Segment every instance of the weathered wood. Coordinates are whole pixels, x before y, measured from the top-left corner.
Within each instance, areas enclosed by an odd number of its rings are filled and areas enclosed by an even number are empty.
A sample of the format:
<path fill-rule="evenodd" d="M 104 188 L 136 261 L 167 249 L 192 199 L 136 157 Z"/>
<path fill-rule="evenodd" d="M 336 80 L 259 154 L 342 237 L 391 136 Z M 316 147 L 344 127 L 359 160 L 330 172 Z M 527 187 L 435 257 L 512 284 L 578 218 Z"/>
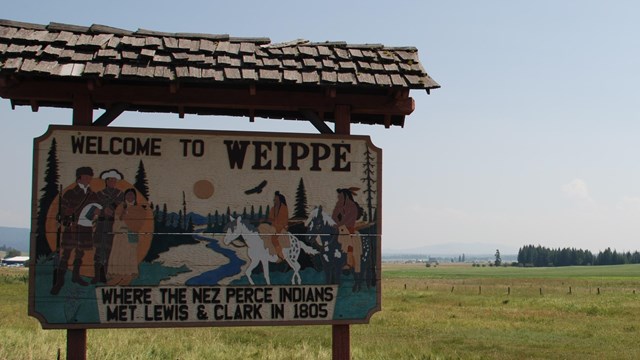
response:
<path fill-rule="evenodd" d="M 172 94 L 166 90 L 166 86 L 138 85 L 134 87 L 110 83 L 106 83 L 92 93 L 93 102 L 99 107 L 109 104 L 126 102 L 131 104 L 131 110 L 135 112 L 138 108 L 153 109 L 159 111 L 167 111 L 178 104 L 183 104 L 189 108 L 209 109 L 212 115 L 223 109 L 255 108 L 257 115 L 262 110 L 299 112 L 299 108 L 307 108 L 328 113 L 333 112 L 336 104 L 348 104 L 351 108 L 352 114 L 365 114 L 369 115 L 386 114 L 393 116 L 406 116 L 413 112 L 415 105 L 412 98 L 395 99 L 387 94 L 354 94 L 341 91 L 334 98 L 326 96 L 324 89 L 314 92 L 298 92 L 293 88 L 285 90 L 266 89 L 251 97 L 245 90 L 230 88 L 198 88 L 184 86 L 178 94 Z M 34 99 L 44 103 L 54 103 L 71 108 L 74 100 L 71 94 L 86 91 L 85 82 L 43 82 L 31 79 L 24 79 L 13 87 L 0 88 L 0 97 L 14 99 Z M 108 65 L 104 73 L 119 76 L 120 68 L 116 65 Z M 189 69 L 185 67 L 176 68 L 178 76 L 189 77 Z M 128 64 L 126 71 L 123 67 L 123 74 L 137 74 L 137 69 Z M 339 81 L 342 74 L 338 74 Z"/>
<path fill-rule="evenodd" d="M 86 356 L 87 342 L 86 329 L 67 329 L 67 360 L 85 360 Z M 86 93 L 74 94 L 73 109 L 73 124 L 78 126 L 91 125 L 92 119 L 92 110 L 93 110 L 90 96 Z"/>
<path fill-rule="evenodd" d="M 93 125 L 98 126 L 106 126 L 110 125 L 113 121 L 127 109 L 129 105 L 125 103 L 119 103 L 115 104 L 106 110 L 104 114 L 97 118 L 93 123 Z"/>
<path fill-rule="evenodd" d="M 335 360 L 350 360 L 350 325 L 332 325 L 332 358 Z M 343 105 L 337 105 L 335 111 L 335 133 L 347 135 L 350 134 L 351 115 L 349 106 Z"/>
<path fill-rule="evenodd" d="M 301 112 L 312 124 L 321 134 L 333 134 L 334 132 L 315 112 L 309 109 L 301 109 Z"/>
<path fill-rule="evenodd" d="M 351 107 L 348 105 L 340 104 L 335 106 L 335 134 L 342 134 L 346 135 L 350 134 L 351 112 Z"/>
<path fill-rule="evenodd" d="M 86 341 L 87 343 L 86 329 L 67 329 L 67 360 L 86 360 L 86 348 L 87 350 Z"/>
<path fill-rule="evenodd" d="M 93 111 L 93 107 L 91 99 L 88 93 L 77 93 L 73 95 L 73 125 L 86 126 L 92 124 Z"/>

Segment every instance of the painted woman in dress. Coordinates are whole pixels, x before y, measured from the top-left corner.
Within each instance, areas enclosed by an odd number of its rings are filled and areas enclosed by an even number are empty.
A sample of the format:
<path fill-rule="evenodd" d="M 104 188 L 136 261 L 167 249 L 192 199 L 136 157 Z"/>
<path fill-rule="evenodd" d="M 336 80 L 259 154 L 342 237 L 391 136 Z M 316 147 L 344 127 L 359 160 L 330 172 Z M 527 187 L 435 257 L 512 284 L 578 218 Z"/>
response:
<path fill-rule="evenodd" d="M 118 285 L 125 286 L 138 277 L 138 266 L 137 249 L 139 241 L 138 237 L 138 233 L 147 216 L 145 208 L 139 206 L 136 199 L 137 195 L 135 189 L 132 188 L 125 191 L 124 196 L 124 201 L 115 209 L 113 230 L 115 234 L 114 236 L 112 250 L 109 258 L 110 262 L 107 275 L 107 284 L 113 286 Z"/>

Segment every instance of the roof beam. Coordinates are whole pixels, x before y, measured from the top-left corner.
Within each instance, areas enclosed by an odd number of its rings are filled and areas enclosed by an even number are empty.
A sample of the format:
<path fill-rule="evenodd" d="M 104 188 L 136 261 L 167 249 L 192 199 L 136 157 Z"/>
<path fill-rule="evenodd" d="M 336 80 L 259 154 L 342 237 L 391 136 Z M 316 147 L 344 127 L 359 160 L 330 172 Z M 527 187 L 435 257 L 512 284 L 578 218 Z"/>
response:
<path fill-rule="evenodd" d="M 165 86 L 157 86 L 145 84 L 113 84 L 103 83 L 101 87 L 96 87 L 89 95 L 94 108 L 106 108 L 107 104 L 129 103 L 129 110 L 157 108 L 158 112 L 177 107 L 208 109 L 255 109 L 256 113 L 263 111 L 300 113 L 299 109 L 313 109 L 319 113 L 332 113 L 338 104 L 350 106 L 351 114 L 405 116 L 413 112 L 415 104 L 411 97 L 398 98 L 384 94 L 367 94 L 338 92 L 335 97 L 328 97 L 322 92 L 303 92 L 294 87 L 283 89 L 261 89 L 254 95 L 242 88 L 181 87 L 180 91 L 173 93 Z M 25 79 L 12 87 L 0 88 L 0 97 L 28 102 L 35 100 L 42 106 L 46 103 L 55 103 L 59 106 L 73 108 L 76 96 L 87 92 L 86 83 Z"/>
<path fill-rule="evenodd" d="M 125 103 L 117 103 L 106 109 L 105 114 L 103 114 L 97 119 L 93 123 L 94 126 L 107 126 L 111 124 L 115 119 L 128 109 L 129 105 Z"/>
<path fill-rule="evenodd" d="M 310 121 L 318 131 L 322 134 L 333 134 L 334 132 L 315 112 L 309 109 L 301 109 L 300 112 L 304 115 L 306 119 Z"/>

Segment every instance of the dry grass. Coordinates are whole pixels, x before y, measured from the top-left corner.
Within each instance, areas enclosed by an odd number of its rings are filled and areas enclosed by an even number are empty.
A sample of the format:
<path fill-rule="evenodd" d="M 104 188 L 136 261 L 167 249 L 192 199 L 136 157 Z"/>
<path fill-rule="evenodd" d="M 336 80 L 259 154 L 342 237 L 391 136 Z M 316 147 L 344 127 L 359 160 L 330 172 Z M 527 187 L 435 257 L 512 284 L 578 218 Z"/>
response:
<path fill-rule="evenodd" d="M 375 315 L 368 325 L 351 326 L 351 352 L 354 359 L 640 359 L 640 345 L 637 340 L 640 333 L 640 294 L 634 294 L 636 286 L 640 292 L 640 266 L 633 265 L 616 267 L 559 268 L 542 271 L 532 269 L 451 267 L 425 268 L 421 266 L 385 265 L 383 269 L 383 311 Z M 250 327 L 226 328 L 89 330 L 87 357 L 94 359 L 331 359 L 331 328 L 327 326 L 298 326 L 294 327 Z M 55 359 L 59 348 L 65 357 L 66 333 L 62 330 L 42 330 L 36 320 L 27 317 L 27 286 L 22 273 L 1 269 L 0 274 L 0 338 L 0 359 Z"/>

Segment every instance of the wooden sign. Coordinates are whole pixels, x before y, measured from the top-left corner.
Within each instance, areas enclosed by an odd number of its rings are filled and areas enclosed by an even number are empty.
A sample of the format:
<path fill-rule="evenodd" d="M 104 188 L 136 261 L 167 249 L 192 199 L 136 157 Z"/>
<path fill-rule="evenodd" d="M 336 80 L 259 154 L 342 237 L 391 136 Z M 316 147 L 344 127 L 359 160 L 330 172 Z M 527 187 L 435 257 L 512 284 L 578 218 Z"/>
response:
<path fill-rule="evenodd" d="M 47 328 L 155 327 L 366 323 L 380 307 L 381 149 L 375 147 L 368 137 L 291 134 L 52 126 L 45 135 L 34 140 L 33 200 L 29 312 Z"/>

